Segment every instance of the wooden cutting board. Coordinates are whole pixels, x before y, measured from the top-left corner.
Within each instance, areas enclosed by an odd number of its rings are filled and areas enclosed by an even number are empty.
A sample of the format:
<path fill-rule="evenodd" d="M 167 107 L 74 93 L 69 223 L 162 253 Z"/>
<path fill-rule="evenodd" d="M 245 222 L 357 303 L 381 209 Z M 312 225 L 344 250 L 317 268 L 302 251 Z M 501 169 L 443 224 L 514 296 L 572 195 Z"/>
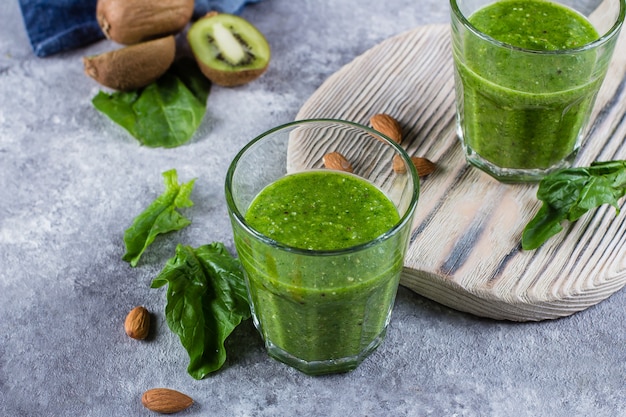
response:
<path fill-rule="evenodd" d="M 417 214 L 401 284 L 426 297 L 458 310 L 485 317 L 518 321 L 533 321 L 567 316 L 604 300 L 626 284 L 626 211 L 622 200 L 622 214 L 617 216 L 613 207 L 604 206 L 584 216 L 537 250 L 522 251 L 520 244 L 522 230 L 541 205 L 535 195 L 537 185 L 507 185 L 499 183 L 477 169 L 467 165 L 455 131 L 454 88 L 449 25 L 431 25 L 416 28 L 386 40 L 359 56 L 325 81 L 303 106 L 296 118 L 338 118 L 366 124 L 374 113 L 387 113 L 399 119 L 404 134 L 403 145 L 409 154 L 427 157 L 438 165 L 437 171 L 422 180 Z M 626 52 L 626 31 L 622 31 L 609 72 L 598 98 L 589 135 L 576 163 L 585 166 L 595 160 L 626 159 Z M 592 19 L 603 19 L 601 5 Z"/>

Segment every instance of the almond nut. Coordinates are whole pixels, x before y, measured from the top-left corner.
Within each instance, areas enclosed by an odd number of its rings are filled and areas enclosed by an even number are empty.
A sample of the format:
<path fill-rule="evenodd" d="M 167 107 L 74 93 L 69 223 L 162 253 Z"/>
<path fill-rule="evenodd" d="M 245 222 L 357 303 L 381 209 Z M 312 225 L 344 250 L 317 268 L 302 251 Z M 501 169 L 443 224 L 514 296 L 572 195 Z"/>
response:
<path fill-rule="evenodd" d="M 332 152 L 323 156 L 323 162 L 325 167 L 329 169 L 338 170 L 353 173 L 353 168 L 349 161 L 341 154 L 338 152 Z"/>
<path fill-rule="evenodd" d="M 411 160 L 415 166 L 418 174 L 418 176 L 422 177 L 430 174 L 435 171 L 436 165 L 431 161 L 426 158 L 413 156 Z M 403 160 L 399 154 L 396 154 L 392 160 L 392 164 L 394 172 L 401 174 L 406 172 L 406 167 Z"/>
<path fill-rule="evenodd" d="M 125 320 L 125 331 L 129 337 L 140 340 L 146 338 L 149 332 L 150 322 L 150 313 L 146 308 L 139 306 L 131 310 L 128 314 Z"/>
<path fill-rule="evenodd" d="M 193 399 L 190 397 L 176 390 L 165 388 L 156 388 L 146 391 L 142 396 L 142 404 L 149 410 L 165 414 L 173 414 L 185 410 L 193 404 Z"/>
<path fill-rule="evenodd" d="M 381 113 L 375 115 L 370 118 L 370 122 L 373 128 L 379 132 L 385 135 L 395 142 L 399 144 L 402 140 L 402 132 L 401 127 L 397 120 L 387 114 Z"/>

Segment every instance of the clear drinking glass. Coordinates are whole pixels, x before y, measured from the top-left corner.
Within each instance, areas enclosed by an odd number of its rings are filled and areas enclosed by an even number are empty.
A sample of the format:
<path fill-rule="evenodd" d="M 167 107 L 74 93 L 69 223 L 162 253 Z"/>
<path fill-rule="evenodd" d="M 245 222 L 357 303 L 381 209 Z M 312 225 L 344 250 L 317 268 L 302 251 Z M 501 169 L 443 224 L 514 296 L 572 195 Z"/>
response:
<path fill-rule="evenodd" d="M 225 189 L 237 252 L 243 266 L 255 325 L 263 338 L 269 355 L 308 374 L 323 374 L 352 370 L 379 345 L 384 338 L 394 302 L 418 197 L 418 176 L 410 158 L 400 146 L 374 130 L 347 121 L 318 119 L 298 121 L 281 126 L 264 133 L 245 146 L 234 159 L 227 173 Z M 372 240 L 342 249 L 313 250 L 290 246 L 272 239 L 251 226 L 246 214 L 254 198 L 263 189 L 288 175 L 312 171 L 329 172 L 322 162 L 325 154 L 338 151 L 352 164 L 354 175 L 381 190 L 397 210 L 398 221 Z M 404 169 L 392 169 L 393 157 Z M 325 233 L 326 225 L 310 233 Z M 341 222 L 342 213 L 338 212 L 334 222 Z"/>
<path fill-rule="evenodd" d="M 590 116 L 598 91 L 605 76 L 625 15 L 625 0 L 605 0 L 596 14 L 582 8 L 587 2 L 576 0 L 554 0 L 549 3 L 566 7 L 592 24 L 599 36 L 592 40 L 586 40 L 579 45 L 557 50 L 553 43 L 547 41 L 547 35 L 562 35 L 569 43 L 578 36 L 570 24 L 557 20 L 569 15 L 562 7 L 542 22 L 540 14 L 528 8 L 534 4 L 547 2 L 528 1 L 515 5 L 509 0 L 450 0 L 457 111 L 457 130 L 468 161 L 503 182 L 537 181 L 553 170 L 571 165 L 586 133 Z M 519 14 L 519 24 L 506 26 L 506 19 L 501 15 L 493 15 L 478 24 L 475 18 L 476 11 L 497 4 L 509 6 L 508 15 Z M 522 48 L 515 38 L 528 25 L 540 25 L 541 33 Z"/>

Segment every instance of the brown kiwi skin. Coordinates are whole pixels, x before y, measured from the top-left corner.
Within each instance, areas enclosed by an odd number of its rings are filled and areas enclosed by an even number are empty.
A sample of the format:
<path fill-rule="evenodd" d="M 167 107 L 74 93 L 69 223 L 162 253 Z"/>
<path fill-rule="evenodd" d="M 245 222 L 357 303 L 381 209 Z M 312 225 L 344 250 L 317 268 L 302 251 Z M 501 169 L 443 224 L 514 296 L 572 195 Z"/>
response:
<path fill-rule="evenodd" d="M 102 85 L 118 91 L 129 91 L 141 88 L 155 81 L 167 71 L 174 61 L 176 50 L 176 44 L 174 35 L 125 47 L 100 54 L 83 58 L 85 73 Z"/>
<path fill-rule="evenodd" d="M 194 0 L 98 0 L 96 8 L 96 18 L 103 32 L 108 39 L 121 44 L 130 45 L 180 32 L 190 22 L 194 8 Z"/>
<path fill-rule="evenodd" d="M 245 84 L 256 79 L 264 73 L 268 66 L 267 64 L 264 68 L 234 71 L 230 72 L 219 71 L 212 68 L 203 63 L 200 59 L 196 59 L 201 70 L 204 75 L 215 84 L 225 87 L 233 87 Z"/>

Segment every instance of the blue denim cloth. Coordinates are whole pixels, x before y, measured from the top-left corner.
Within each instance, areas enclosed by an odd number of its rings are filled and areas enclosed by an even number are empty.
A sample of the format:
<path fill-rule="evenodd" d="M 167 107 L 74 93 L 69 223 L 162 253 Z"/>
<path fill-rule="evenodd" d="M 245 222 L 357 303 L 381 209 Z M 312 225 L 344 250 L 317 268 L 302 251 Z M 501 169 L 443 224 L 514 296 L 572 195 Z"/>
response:
<path fill-rule="evenodd" d="M 43 57 L 89 44 L 105 37 L 96 20 L 96 8 L 97 0 L 19 0 L 20 5 L 27 33 L 34 52 L 38 57 Z M 238 14 L 246 4 L 258 2 L 262 0 L 195 0 L 194 17 L 199 17 L 213 10 L 224 13 Z"/>

